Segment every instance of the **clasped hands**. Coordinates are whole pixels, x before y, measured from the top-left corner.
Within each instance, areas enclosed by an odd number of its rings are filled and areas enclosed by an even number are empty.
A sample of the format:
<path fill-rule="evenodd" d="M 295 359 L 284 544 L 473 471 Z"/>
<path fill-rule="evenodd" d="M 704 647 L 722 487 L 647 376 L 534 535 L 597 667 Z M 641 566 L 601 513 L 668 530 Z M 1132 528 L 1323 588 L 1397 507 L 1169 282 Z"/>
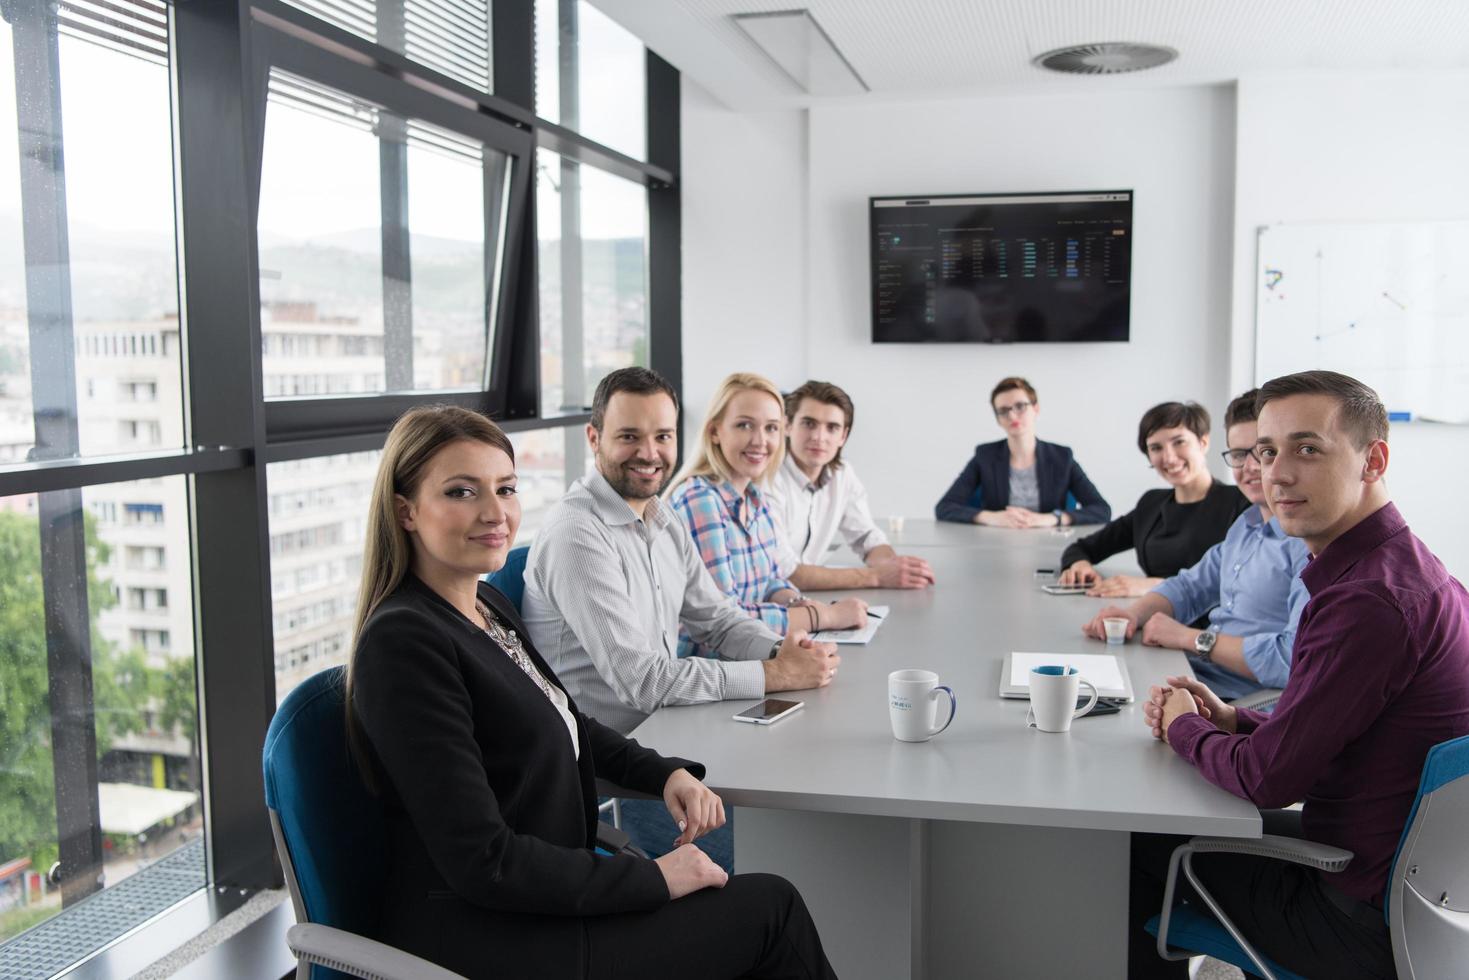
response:
<path fill-rule="evenodd" d="M 1171 676 L 1164 679 L 1166 684 L 1151 686 L 1143 710 L 1143 720 L 1155 737 L 1166 742 L 1169 728 L 1174 720 L 1185 714 L 1197 714 L 1212 722 L 1220 730 L 1232 733 L 1236 730 L 1237 710 L 1224 702 L 1204 684 L 1190 677 Z"/>
<path fill-rule="evenodd" d="M 1062 522 L 1054 513 L 1042 513 L 1016 506 L 1009 506 L 1002 510 L 982 511 L 977 515 L 977 523 L 987 526 L 998 527 L 1007 527 L 1024 529 L 1057 527 Z"/>

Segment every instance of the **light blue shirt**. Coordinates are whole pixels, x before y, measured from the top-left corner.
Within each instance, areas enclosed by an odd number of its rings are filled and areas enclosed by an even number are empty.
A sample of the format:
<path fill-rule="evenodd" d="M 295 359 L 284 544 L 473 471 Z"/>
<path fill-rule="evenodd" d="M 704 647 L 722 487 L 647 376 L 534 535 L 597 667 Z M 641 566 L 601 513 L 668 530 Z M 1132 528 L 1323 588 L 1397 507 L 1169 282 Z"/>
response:
<path fill-rule="evenodd" d="M 1192 656 L 1189 663 L 1198 677 L 1225 701 L 1265 688 L 1284 688 L 1289 676 L 1294 638 L 1301 613 L 1310 596 L 1299 576 L 1310 555 L 1302 540 L 1286 536 L 1275 517 L 1264 521 L 1259 506 L 1252 506 L 1235 520 L 1222 542 L 1213 546 L 1195 565 L 1164 581 L 1153 590 L 1170 601 L 1174 618 L 1187 625 L 1209 610 L 1210 631 L 1243 638 L 1243 657 L 1256 679 L 1245 678 L 1215 663 L 1205 663 Z"/>

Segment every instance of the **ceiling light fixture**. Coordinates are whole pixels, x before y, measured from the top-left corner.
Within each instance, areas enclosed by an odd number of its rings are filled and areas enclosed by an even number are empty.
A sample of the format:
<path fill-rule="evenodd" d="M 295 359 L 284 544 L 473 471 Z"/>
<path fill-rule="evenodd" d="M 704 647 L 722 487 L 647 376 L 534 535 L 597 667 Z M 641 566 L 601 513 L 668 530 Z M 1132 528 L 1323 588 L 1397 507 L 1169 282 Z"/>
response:
<path fill-rule="evenodd" d="M 1118 74 L 1159 67 L 1175 60 L 1179 53 L 1171 47 L 1125 42 L 1104 42 L 1059 48 L 1041 54 L 1032 59 L 1033 65 L 1054 71 L 1073 74 Z"/>
<path fill-rule="evenodd" d="M 871 91 L 807 9 L 778 12 L 735 14 L 733 20 L 797 85 L 809 94 L 821 96 L 862 94 Z"/>

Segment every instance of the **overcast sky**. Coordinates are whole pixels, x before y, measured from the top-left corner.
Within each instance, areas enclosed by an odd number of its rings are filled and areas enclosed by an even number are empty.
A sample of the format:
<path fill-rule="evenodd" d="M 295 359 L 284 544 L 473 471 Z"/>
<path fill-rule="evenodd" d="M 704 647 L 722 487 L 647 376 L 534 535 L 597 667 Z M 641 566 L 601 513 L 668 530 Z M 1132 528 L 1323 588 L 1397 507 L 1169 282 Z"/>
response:
<path fill-rule="evenodd" d="M 173 235 L 171 122 L 166 68 L 66 36 L 60 40 L 68 214 L 73 225 L 156 239 L 166 248 Z M 318 236 L 379 226 L 378 147 L 371 135 L 274 102 L 268 108 L 259 229 L 263 236 L 307 240 Z M 644 140 L 641 43 L 585 2 L 580 4 L 582 114 L 587 134 L 631 152 Z M 410 153 L 410 223 L 415 233 L 472 241 L 481 238 L 482 193 L 476 170 L 467 162 L 416 149 Z M 583 236 L 589 238 L 635 237 L 646 233 L 646 196 L 641 186 L 583 167 Z M 0 214 L 0 235 L 18 236 L 18 177 L 13 50 L 10 28 L 0 20 Z M 559 237 L 559 217 L 554 194 L 540 197 L 542 237 Z M 544 92 L 543 112 L 555 103 L 555 92 Z M 542 155 L 559 183 L 555 156 Z M 542 30 L 542 45 L 555 38 Z M 555 65 L 543 51 L 542 66 Z"/>

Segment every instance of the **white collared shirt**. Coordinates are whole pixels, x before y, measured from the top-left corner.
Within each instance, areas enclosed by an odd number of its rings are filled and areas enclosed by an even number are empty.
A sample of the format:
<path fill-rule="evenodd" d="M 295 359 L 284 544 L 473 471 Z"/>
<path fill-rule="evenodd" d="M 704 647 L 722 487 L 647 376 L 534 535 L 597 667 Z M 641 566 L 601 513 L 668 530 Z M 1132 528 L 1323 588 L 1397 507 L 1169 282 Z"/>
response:
<path fill-rule="evenodd" d="M 522 615 L 533 643 L 584 713 L 626 735 L 661 705 L 762 697 L 765 683 L 763 664 L 780 636 L 750 616 L 716 586 L 683 522 L 663 500 L 649 499 L 641 520 L 598 471 L 573 483 L 564 497 L 550 509 L 527 557 Z M 680 625 L 722 659 L 677 656 Z"/>
<path fill-rule="evenodd" d="M 848 461 L 836 469 L 828 467 L 823 471 L 821 484 L 808 480 L 788 452 L 766 492 L 766 500 L 775 524 L 779 544 L 778 569 L 780 575 L 787 576 L 800 564 L 819 565 L 825 562 L 828 551 L 840 532 L 842 540 L 860 557 L 889 542 L 872 519 L 865 489 Z"/>

